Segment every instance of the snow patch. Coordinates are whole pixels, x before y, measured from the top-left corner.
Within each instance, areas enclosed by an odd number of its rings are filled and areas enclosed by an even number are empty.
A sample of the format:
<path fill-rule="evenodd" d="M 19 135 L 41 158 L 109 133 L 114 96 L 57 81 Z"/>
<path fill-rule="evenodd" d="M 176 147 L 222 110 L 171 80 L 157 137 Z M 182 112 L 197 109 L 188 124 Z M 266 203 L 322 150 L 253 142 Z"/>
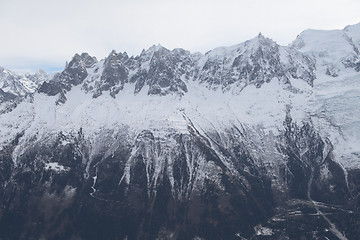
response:
<path fill-rule="evenodd" d="M 254 227 L 256 237 L 257 236 L 270 236 L 274 234 L 273 230 L 269 228 L 265 227 L 262 226 L 262 225 L 258 225 Z"/>
<path fill-rule="evenodd" d="M 52 162 L 50 163 L 45 163 L 44 169 L 47 170 L 49 170 L 57 172 L 57 173 L 66 172 L 70 170 L 69 167 L 66 167 L 61 165 L 57 162 Z"/>

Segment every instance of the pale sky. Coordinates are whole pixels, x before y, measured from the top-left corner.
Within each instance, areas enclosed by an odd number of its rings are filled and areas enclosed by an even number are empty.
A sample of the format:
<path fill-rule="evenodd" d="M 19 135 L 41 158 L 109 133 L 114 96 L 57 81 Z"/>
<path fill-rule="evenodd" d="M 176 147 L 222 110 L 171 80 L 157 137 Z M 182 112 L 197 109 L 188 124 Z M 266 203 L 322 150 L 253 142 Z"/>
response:
<path fill-rule="evenodd" d="M 295 39 L 298 34 L 307 29 L 342 29 L 346 26 L 360 22 L 360 0 L 354 0 L 239 0 L 0 0 L 0 66 L 16 71 L 35 71 L 40 68 L 47 71 L 62 70 L 66 61 L 70 61 L 75 53 L 87 52 L 100 60 L 105 57 L 114 49 L 118 52 L 126 52 L 130 55 L 137 55 L 154 44 L 159 44 L 171 50 L 175 48 L 183 48 L 192 52 L 205 52 L 217 47 L 234 45 L 255 37 L 259 32 L 275 41 L 281 45 L 287 45 Z"/>

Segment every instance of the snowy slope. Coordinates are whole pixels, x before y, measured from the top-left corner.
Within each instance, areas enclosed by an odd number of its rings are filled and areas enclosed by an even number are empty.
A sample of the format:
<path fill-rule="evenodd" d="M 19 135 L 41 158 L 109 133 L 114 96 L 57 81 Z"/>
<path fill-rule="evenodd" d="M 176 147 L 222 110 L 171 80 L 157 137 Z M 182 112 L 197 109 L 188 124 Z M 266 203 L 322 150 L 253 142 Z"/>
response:
<path fill-rule="evenodd" d="M 360 23 L 354 25 L 350 25 L 344 28 L 345 33 L 349 36 L 357 47 L 360 48 L 360 38 L 359 34 L 360 30 Z"/>
<path fill-rule="evenodd" d="M 329 78 L 319 73 L 318 83 L 314 84 L 313 94 L 308 109 L 311 113 L 314 123 L 322 134 L 330 139 L 334 146 L 334 152 L 336 155 L 338 160 L 347 168 L 360 168 L 360 123 L 359 119 L 360 113 L 360 73 L 352 72 L 353 73 L 341 74 L 336 78 Z"/>
<path fill-rule="evenodd" d="M 360 133 L 359 128 L 360 124 L 359 120 L 360 98 L 360 76 L 359 72 L 360 60 L 359 48 L 360 24 L 348 26 L 343 30 L 333 30 L 329 31 L 319 30 L 307 30 L 301 33 L 291 45 L 293 47 L 305 54 L 316 59 L 316 74 L 317 78 L 312 89 L 311 102 L 307 110 L 312 115 L 313 119 L 319 130 L 324 136 L 330 138 L 334 146 L 334 152 L 341 163 L 348 168 L 360 168 Z"/>
<path fill-rule="evenodd" d="M 359 71 L 359 43 L 356 36 L 357 36 L 359 32 L 355 25 L 352 27 L 348 26 L 347 30 L 307 30 L 301 33 L 290 46 L 316 59 L 317 63 L 317 69 L 329 75 L 334 77 L 338 76 L 340 71 L 344 71 L 350 68 L 356 69 L 356 71 Z"/>

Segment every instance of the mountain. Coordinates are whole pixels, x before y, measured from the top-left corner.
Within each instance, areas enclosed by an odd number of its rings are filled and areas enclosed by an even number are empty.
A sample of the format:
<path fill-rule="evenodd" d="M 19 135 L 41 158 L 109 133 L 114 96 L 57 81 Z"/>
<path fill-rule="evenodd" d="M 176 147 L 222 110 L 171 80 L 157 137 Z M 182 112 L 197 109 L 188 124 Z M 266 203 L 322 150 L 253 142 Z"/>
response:
<path fill-rule="evenodd" d="M 346 27 L 344 30 L 323 31 L 319 30 L 307 30 L 301 33 L 291 45 L 299 51 L 316 60 L 317 76 L 316 84 L 314 86 L 311 103 L 312 107 L 312 112 L 319 117 L 316 124 L 325 137 L 330 138 L 332 143 L 338 146 L 334 149 L 338 159 L 342 158 L 341 163 L 350 167 L 358 167 L 358 159 L 351 156 L 359 156 L 360 136 L 358 132 L 360 124 L 358 117 L 360 113 L 359 109 L 360 105 L 359 98 L 360 90 L 359 86 L 360 58 L 360 44 L 358 34 L 360 30 L 359 24 Z"/>
<path fill-rule="evenodd" d="M 10 107 L 11 108 L 15 106 L 20 101 L 25 97 L 29 95 L 34 93 L 44 81 L 48 80 L 48 75 L 44 71 L 40 70 L 35 74 L 17 74 L 1 67 L 0 68 L 0 102 L 1 106 L 0 109 L 0 113 L 8 111 Z"/>
<path fill-rule="evenodd" d="M 48 80 L 48 76 L 43 70 L 39 70 L 36 74 L 17 74 L 6 69 L 0 67 L 0 87 L 3 91 L 16 96 L 24 96 L 28 94 L 34 93 L 38 88 L 44 81 Z"/>
<path fill-rule="evenodd" d="M 318 68 L 324 68 L 326 74 L 335 77 L 337 76 L 339 71 L 351 68 L 354 68 L 358 73 L 360 70 L 360 65 L 359 48 L 360 46 L 358 37 L 356 36 L 359 31 L 359 27 L 355 25 L 356 26 L 349 26 L 343 30 L 334 30 L 330 31 L 316 30 L 307 30 L 301 33 L 291 45 L 294 48 L 304 53 L 310 54 L 316 58 L 318 62 Z"/>
<path fill-rule="evenodd" d="M 204 54 L 192 53 L 182 49 L 169 50 L 159 45 L 151 47 L 135 57 L 113 51 L 104 59 L 98 60 L 87 53 L 76 54 L 63 71 L 50 78 L 42 77 L 1 77 L 11 83 L 12 88 L 1 87 L 0 96 L 5 96 L 6 111 L 0 113 L 0 239 L 311 239 L 355 239 L 359 233 L 360 147 L 360 114 L 359 24 L 332 31 L 306 30 L 289 46 L 282 46 L 260 34 L 252 39 L 234 46 L 217 48 Z M 31 91 L 20 94 L 31 83 Z M 17 98 L 16 104 L 7 104 Z"/>

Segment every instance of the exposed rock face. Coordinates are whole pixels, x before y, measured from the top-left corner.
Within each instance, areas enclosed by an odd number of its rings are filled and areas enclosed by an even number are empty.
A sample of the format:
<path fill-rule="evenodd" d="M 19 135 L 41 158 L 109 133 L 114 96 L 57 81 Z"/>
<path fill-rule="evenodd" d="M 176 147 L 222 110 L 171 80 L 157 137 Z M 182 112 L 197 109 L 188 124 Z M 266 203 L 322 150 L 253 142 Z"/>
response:
<path fill-rule="evenodd" d="M 194 65 L 193 60 L 191 57 L 190 53 L 182 49 L 175 49 L 170 51 L 160 46 L 154 46 L 147 51 L 143 51 L 138 60 L 140 63 L 140 69 L 135 71 L 137 72 L 132 77 L 130 81 L 136 83 L 135 92 L 136 93 L 140 92 L 144 85 L 149 86 L 148 95 L 165 95 L 171 93 L 177 93 L 181 95 L 187 92 L 187 87 L 184 81 L 185 79 L 189 80 L 192 69 Z"/>
<path fill-rule="evenodd" d="M 302 35 L 289 47 L 284 47 L 261 35 L 244 43 L 232 47 L 215 49 L 203 55 L 190 53 L 182 49 L 168 50 L 160 46 L 154 46 L 135 57 L 113 51 L 103 60 L 99 61 L 87 54 L 75 55 L 63 71 L 47 81 L 25 80 L 39 83 L 35 89 L 24 95 L 9 89 L 19 89 L 20 79 L 7 77 L 0 91 L 0 113 L 0 239 L 355 239 L 359 234 L 360 143 L 359 126 L 360 109 L 357 60 L 348 56 L 355 56 L 359 43 L 354 32 L 358 28 L 349 26 L 344 31 L 354 45 L 336 57 L 322 54 L 312 45 L 318 34 Z M 336 36 L 328 41 L 344 40 Z M 349 64 L 344 64 L 344 59 L 350 60 Z"/>
<path fill-rule="evenodd" d="M 276 176 L 272 176 L 273 171 L 251 156 L 252 146 L 238 129 L 230 129 L 222 137 L 210 132 L 207 137 L 199 133 L 197 129 L 191 129 L 189 134 L 179 134 L 169 135 L 167 141 L 174 141 L 171 145 L 155 137 L 151 131 L 145 130 L 133 139 L 122 129 L 102 135 L 98 146 L 99 152 L 91 156 L 90 144 L 84 139 L 80 129 L 77 135 L 67 136 L 60 134 L 52 137 L 47 141 L 39 141 L 20 156 L 14 164 L 11 154 L 16 146 L 16 140 L 1 151 L 1 174 L 5 185 L 2 186 L 2 202 L 1 235 L 8 238 L 28 238 L 45 236 L 49 238 L 81 238 L 88 239 L 126 237 L 134 239 L 151 239 L 159 237 L 170 237 L 191 238 L 198 236 L 208 239 L 231 238 L 238 233 L 247 238 L 254 236 L 254 226 L 260 223 L 270 226 L 274 231 L 273 237 L 279 238 L 285 235 L 293 238 L 300 234 L 305 237 L 311 237 L 312 231 L 317 231 L 316 236 L 332 236 L 331 232 L 324 231 L 328 223 L 319 215 L 310 217 L 317 212 L 312 204 L 327 204 L 319 208 L 327 214 L 334 211 L 336 218 L 329 217 L 339 225 L 338 217 L 352 224 L 340 226 L 350 236 L 355 236 L 357 227 L 350 220 L 358 217 L 355 212 L 347 215 L 348 210 L 357 211 L 350 204 L 356 204 L 351 197 L 357 191 L 346 187 L 348 183 L 342 169 L 332 158 L 326 150 L 327 146 L 308 124 L 300 127 L 290 123 L 292 118 L 287 118 L 287 129 L 280 139 L 274 139 L 284 157 Z M 306 219 L 311 222 L 294 231 L 295 225 Z M 357 186 L 356 177 L 349 181 L 352 186 Z M 274 215 L 283 220 L 271 220 Z M 28 226 L 27 219 L 31 219 L 32 225 Z M 284 228 L 283 224 L 289 224 L 290 228 Z M 321 174 L 326 167 L 327 175 Z M 340 206 L 333 210 L 331 205 Z M 113 153 L 106 149 L 116 149 Z"/>
<path fill-rule="evenodd" d="M 95 57 L 91 57 L 86 53 L 79 55 L 77 53 L 66 67 L 64 71 L 59 74 L 55 75 L 55 76 L 52 80 L 48 82 L 44 82 L 39 89 L 39 93 L 44 93 L 50 96 L 54 96 L 63 91 L 70 91 L 72 86 L 76 86 L 82 83 L 84 79 L 88 76 L 87 69 L 92 67 L 97 61 Z"/>
<path fill-rule="evenodd" d="M 211 86 L 215 87 L 219 85 L 225 88 L 232 84 L 236 84 L 244 87 L 249 84 L 253 84 L 257 87 L 276 78 L 285 83 L 289 83 L 289 78 L 299 78 L 311 85 L 315 78 L 314 69 L 315 71 L 315 64 L 313 60 L 292 49 L 280 46 L 271 40 L 259 34 L 257 37 L 244 43 L 232 48 L 221 48 L 208 52 L 205 56 L 204 63 L 200 71 L 199 78 L 201 82 L 206 82 Z"/>
<path fill-rule="evenodd" d="M 0 101 L 1 103 L 11 101 L 15 99 L 16 97 L 17 96 L 11 93 L 5 92 L 1 89 L 0 90 Z"/>

